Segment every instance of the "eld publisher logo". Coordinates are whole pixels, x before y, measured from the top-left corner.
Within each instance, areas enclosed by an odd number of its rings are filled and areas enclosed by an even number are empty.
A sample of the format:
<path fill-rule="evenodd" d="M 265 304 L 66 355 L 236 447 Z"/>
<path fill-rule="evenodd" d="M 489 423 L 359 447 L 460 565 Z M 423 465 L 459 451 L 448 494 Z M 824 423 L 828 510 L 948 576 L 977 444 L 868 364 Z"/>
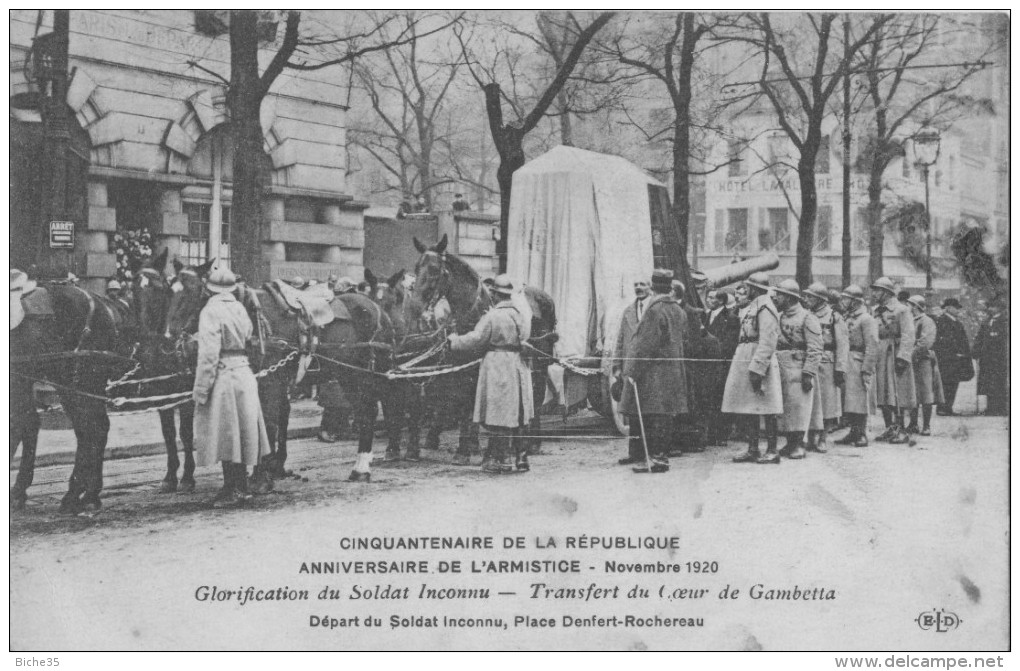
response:
<path fill-rule="evenodd" d="M 920 613 L 915 620 L 919 628 L 925 631 L 933 631 L 939 633 L 946 633 L 954 630 L 958 628 L 962 621 L 960 617 L 954 613 L 949 612 L 941 608 L 937 610 L 934 609 Z"/>

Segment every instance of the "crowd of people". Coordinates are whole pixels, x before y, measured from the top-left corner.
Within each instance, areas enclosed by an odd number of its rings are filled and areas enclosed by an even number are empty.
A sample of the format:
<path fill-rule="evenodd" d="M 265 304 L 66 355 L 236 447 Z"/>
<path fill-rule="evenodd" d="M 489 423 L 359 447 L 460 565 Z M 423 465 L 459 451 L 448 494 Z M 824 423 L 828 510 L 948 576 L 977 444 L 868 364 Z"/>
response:
<path fill-rule="evenodd" d="M 706 445 L 724 445 L 736 436 L 747 441 L 747 451 L 733 459 L 739 463 L 778 464 L 782 458 L 803 459 L 809 452 L 826 453 L 831 432 L 848 431 L 833 443 L 861 448 L 869 446 L 868 416 L 880 410 L 885 429 L 870 440 L 901 445 L 931 434 L 932 414 L 952 415 L 958 386 L 975 375 L 973 357 L 979 364 L 978 393 L 987 396 L 986 415 L 1008 413 L 1008 325 L 1000 298 L 988 302 L 989 316 L 978 333 L 973 354 L 960 318 L 961 304 L 951 297 L 930 308 L 924 296 L 899 292 L 890 278 L 879 278 L 870 287 L 871 306 L 861 286 L 851 284 L 838 293 L 817 282 L 803 289 L 792 278 L 772 285 L 766 273 L 753 273 L 731 293 L 724 288 L 707 290 L 704 310 L 684 304 L 685 287 L 667 270 L 655 270 L 650 280 L 634 283 L 635 300 L 624 310 L 615 348 L 612 393 L 629 422 L 630 434 L 628 453 L 619 462 L 641 472 L 668 472 L 670 455 L 703 450 Z"/>

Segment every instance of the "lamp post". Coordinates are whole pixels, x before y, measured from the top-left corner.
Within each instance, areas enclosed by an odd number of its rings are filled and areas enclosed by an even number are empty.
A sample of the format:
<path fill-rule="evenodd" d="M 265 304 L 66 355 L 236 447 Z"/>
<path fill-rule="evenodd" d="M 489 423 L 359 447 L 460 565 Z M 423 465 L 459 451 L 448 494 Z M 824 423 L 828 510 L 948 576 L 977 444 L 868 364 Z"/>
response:
<path fill-rule="evenodd" d="M 927 265 L 926 270 L 926 292 L 930 294 L 933 288 L 932 275 L 932 225 L 930 209 L 929 178 L 930 166 L 936 163 L 940 148 L 940 134 L 936 129 L 924 128 L 913 136 L 913 146 L 916 162 L 922 166 L 925 185 L 925 212 L 927 221 L 926 250 Z"/>

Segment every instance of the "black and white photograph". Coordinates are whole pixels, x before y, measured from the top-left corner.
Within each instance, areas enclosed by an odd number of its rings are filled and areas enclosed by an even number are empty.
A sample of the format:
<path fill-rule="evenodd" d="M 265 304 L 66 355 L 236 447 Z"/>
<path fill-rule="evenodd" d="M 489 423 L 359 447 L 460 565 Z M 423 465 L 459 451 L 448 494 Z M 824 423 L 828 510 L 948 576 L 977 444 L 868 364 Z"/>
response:
<path fill-rule="evenodd" d="M 635 651 L 699 653 L 697 663 L 747 668 L 1007 668 L 1011 653 L 1010 343 L 1010 11 L 1000 10 L 719 10 L 481 9 L 10 9 L 9 651 L 12 666 L 78 667 L 71 655 L 84 652 Z"/>

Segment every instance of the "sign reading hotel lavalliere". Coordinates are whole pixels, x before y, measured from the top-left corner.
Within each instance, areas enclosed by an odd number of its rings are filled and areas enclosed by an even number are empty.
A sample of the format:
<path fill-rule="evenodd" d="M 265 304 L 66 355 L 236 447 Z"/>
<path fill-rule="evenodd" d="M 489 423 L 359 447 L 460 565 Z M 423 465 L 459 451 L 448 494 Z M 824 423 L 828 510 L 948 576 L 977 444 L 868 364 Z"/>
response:
<path fill-rule="evenodd" d="M 799 177 L 792 173 L 780 180 L 772 176 L 737 177 L 712 183 L 710 189 L 719 193 L 762 193 L 775 192 L 779 194 L 784 191 L 800 191 Z M 842 187 L 841 178 L 823 175 L 818 175 L 815 181 L 817 191 L 823 193 L 842 193 Z M 850 185 L 851 191 L 864 191 L 867 187 L 867 179 L 861 175 L 851 179 Z"/>

